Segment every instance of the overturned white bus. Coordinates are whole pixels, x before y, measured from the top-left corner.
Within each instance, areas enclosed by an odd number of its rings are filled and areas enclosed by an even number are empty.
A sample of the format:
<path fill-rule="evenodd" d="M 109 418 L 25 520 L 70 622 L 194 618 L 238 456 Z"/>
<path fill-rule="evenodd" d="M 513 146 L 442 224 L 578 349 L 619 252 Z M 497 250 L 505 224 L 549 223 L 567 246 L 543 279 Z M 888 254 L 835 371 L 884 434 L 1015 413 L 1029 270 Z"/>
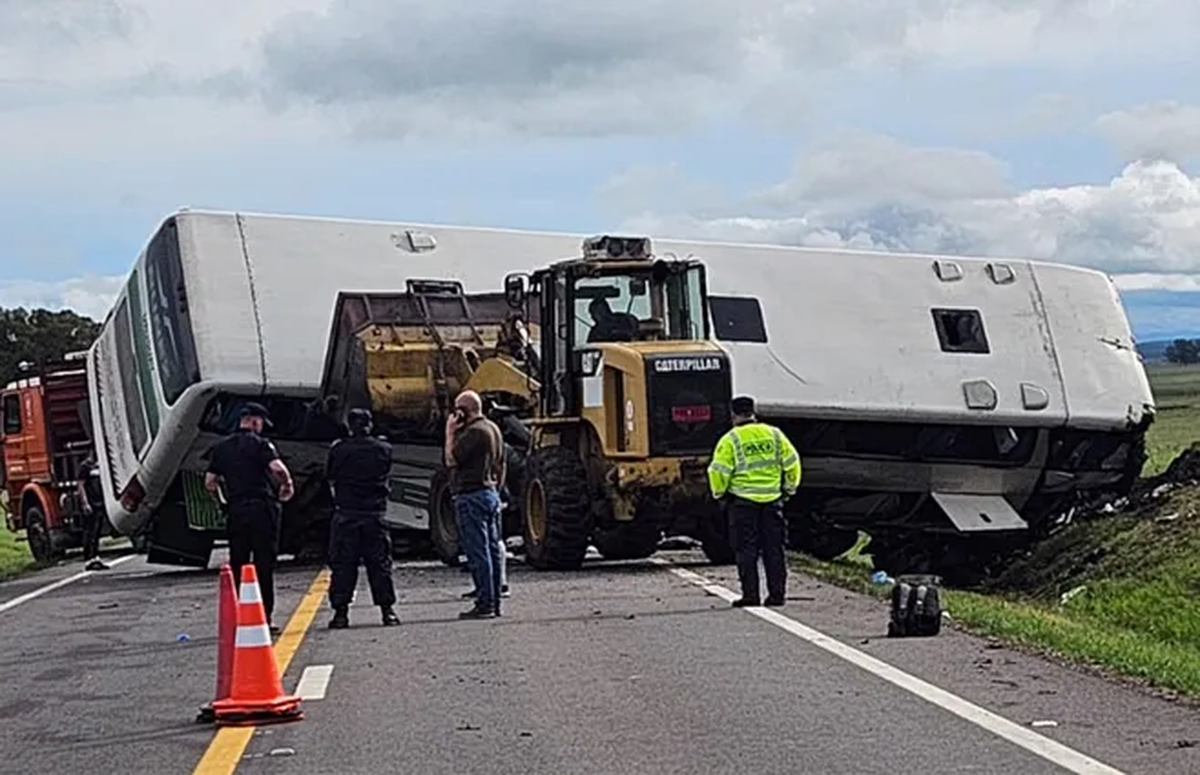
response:
<path fill-rule="evenodd" d="M 657 254 L 693 255 L 707 265 L 712 336 L 731 356 L 734 391 L 756 396 L 762 417 L 783 427 L 801 451 L 805 473 L 800 495 L 790 503 L 793 545 L 824 557 L 849 549 L 860 529 L 871 534 L 876 563 L 889 571 L 935 570 L 948 576 L 978 568 L 1039 533 L 1080 496 L 1129 488 L 1140 470 L 1144 433 L 1153 417 L 1153 401 L 1118 294 L 1105 274 L 1045 263 L 668 240 L 651 236 Z M 110 518 L 120 532 L 147 538 L 152 562 L 203 566 L 223 528 L 222 515 L 202 489 L 205 449 L 233 427 L 240 402 L 252 398 L 269 404 L 275 421 L 274 439 L 297 477 L 298 495 L 285 511 L 284 553 L 322 544 L 327 496 L 321 469 L 331 430 L 312 405 L 320 390 L 324 358 L 338 291 L 400 291 L 411 278 L 455 279 L 467 293 L 500 292 L 505 275 L 579 254 L 584 235 L 223 212 L 180 211 L 155 231 L 89 354 L 92 414 Z M 397 470 L 389 521 L 397 531 L 418 536 L 428 531 L 429 493 L 423 470 Z"/>

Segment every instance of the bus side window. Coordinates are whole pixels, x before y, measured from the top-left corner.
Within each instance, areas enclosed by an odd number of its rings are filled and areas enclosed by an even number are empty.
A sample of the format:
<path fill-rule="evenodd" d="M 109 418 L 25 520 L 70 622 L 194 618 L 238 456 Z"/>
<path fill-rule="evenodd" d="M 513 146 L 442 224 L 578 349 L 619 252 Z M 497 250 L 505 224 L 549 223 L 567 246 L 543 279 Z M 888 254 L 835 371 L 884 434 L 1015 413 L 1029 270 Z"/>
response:
<path fill-rule="evenodd" d="M 3 431 L 4 435 L 20 434 L 22 426 L 20 403 L 20 398 L 19 394 L 13 393 L 4 396 L 2 412 L 3 414 Z"/>
<path fill-rule="evenodd" d="M 741 297 L 710 295 L 708 299 L 715 338 L 722 341 L 759 343 L 766 344 L 768 340 L 764 316 L 759 300 L 755 297 Z"/>

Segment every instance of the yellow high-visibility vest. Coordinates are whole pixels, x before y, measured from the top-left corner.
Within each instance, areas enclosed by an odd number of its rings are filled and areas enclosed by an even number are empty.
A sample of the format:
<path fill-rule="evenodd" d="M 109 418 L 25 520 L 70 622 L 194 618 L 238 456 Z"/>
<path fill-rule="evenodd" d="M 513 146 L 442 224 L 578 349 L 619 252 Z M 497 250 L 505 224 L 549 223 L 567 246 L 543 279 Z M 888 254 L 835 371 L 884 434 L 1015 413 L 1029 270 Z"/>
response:
<path fill-rule="evenodd" d="M 727 494 L 760 503 L 768 503 L 795 493 L 801 479 L 801 465 L 798 453 L 786 435 L 773 426 L 759 422 L 752 422 L 733 428 L 723 435 L 716 446 L 707 472 L 712 496 L 718 499 Z"/>

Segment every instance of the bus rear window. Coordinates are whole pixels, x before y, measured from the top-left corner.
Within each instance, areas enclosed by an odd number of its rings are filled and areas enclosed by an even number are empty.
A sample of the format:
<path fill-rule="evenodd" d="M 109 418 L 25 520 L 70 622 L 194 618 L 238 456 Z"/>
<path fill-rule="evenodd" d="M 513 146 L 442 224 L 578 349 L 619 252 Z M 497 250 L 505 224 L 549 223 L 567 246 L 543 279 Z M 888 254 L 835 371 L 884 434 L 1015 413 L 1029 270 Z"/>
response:
<path fill-rule="evenodd" d="M 145 264 L 151 326 L 158 369 L 164 400 L 171 406 L 186 389 L 200 379 L 198 360 L 188 304 L 188 293 L 184 275 L 176 220 L 172 218 L 162 227 L 149 244 Z"/>
<path fill-rule="evenodd" d="M 150 440 L 146 420 L 143 410 L 144 399 L 136 372 L 136 359 L 132 342 L 132 332 L 128 299 L 121 300 L 113 318 L 114 331 L 121 387 L 126 417 L 133 449 L 139 454 Z"/>

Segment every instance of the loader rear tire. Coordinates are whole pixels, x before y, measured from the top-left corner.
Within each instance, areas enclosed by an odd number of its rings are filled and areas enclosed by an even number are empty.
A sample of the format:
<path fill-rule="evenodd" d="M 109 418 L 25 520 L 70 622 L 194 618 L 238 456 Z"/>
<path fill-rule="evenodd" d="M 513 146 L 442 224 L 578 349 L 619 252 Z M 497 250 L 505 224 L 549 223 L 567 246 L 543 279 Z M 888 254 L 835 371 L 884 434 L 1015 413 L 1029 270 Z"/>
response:
<path fill-rule="evenodd" d="M 460 563 L 461 547 L 453 498 L 450 492 L 450 475 L 447 469 L 440 467 L 430 480 L 429 499 L 429 520 L 430 540 L 439 559 L 448 567 L 457 567 Z"/>
<path fill-rule="evenodd" d="M 554 446 L 537 449 L 530 454 L 526 468 L 523 501 L 523 525 L 526 560 L 530 566 L 540 570 L 567 570 L 580 568 L 586 555 L 592 526 L 591 505 L 586 470 L 576 452 L 565 447 Z"/>
<path fill-rule="evenodd" d="M 634 521 L 617 525 L 596 531 L 593 540 L 596 548 L 605 560 L 631 560 L 648 558 L 656 552 L 663 533 L 657 525 L 650 521 L 642 521 L 635 519 Z"/>

